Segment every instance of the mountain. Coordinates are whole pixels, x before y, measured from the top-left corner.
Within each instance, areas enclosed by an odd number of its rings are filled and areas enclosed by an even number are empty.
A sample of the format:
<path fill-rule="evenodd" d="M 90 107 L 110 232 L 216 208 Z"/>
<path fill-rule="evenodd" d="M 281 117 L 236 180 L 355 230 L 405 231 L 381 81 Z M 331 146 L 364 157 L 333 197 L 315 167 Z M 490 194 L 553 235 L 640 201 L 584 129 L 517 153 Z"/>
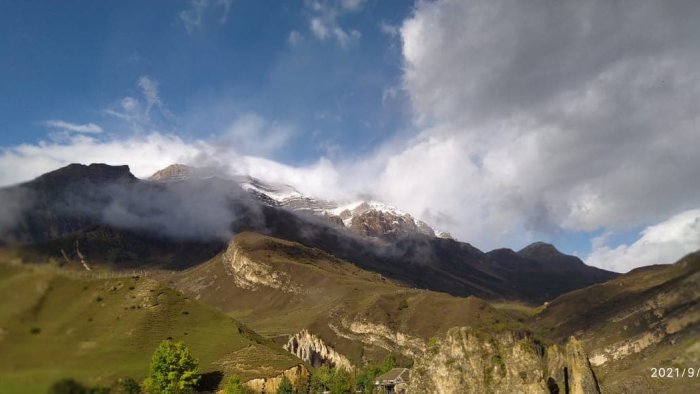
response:
<path fill-rule="evenodd" d="M 34 257 L 64 261 L 66 254 L 81 252 L 89 260 L 101 264 L 108 257 L 111 268 L 185 268 L 217 253 L 235 233 L 251 231 L 317 248 L 366 270 L 376 272 L 406 285 L 463 296 L 473 295 L 488 299 L 506 299 L 540 303 L 572 290 L 613 278 L 616 274 L 585 265 L 577 259 L 555 251 L 542 257 L 495 251 L 484 253 L 466 243 L 433 236 L 408 214 L 377 204 L 359 204 L 333 211 L 345 216 L 348 226 L 329 219 L 327 214 L 309 213 L 314 209 L 288 209 L 283 206 L 307 199 L 287 188 L 247 180 L 240 183 L 207 170 L 193 170 L 181 166 L 171 167 L 154 175 L 154 180 L 145 181 L 134 178 L 125 167 L 71 165 L 20 185 L 0 190 L 0 198 L 23 195 L 21 208 L 15 210 L 15 222 L 0 227 L 0 240 L 11 247 L 32 251 Z M 193 251 L 182 254 L 168 253 L 168 249 Z M 122 242 L 134 238 L 134 244 Z"/>
<path fill-rule="evenodd" d="M 274 207 L 279 207 L 298 212 L 314 214 L 326 218 L 335 223 L 341 223 L 355 233 L 376 238 L 396 239 L 398 237 L 414 234 L 421 234 L 446 238 L 451 238 L 450 234 L 443 232 L 437 232 L 427 224 L 414 218 L 409 214 L 389 205 L 373 200 L 360 200 L 348 202 L 337 202 L 313 198 L 302 194 L 292 186 L 283 184 L 267 182 L 250 176 L 240 175 L 231 178 L 254 197 L 264 204 Z M 156 172 L 148 179 L 160 182 L 174 182 L 190 179 L 211 177 L 216 173 L 215 169 L 200 169 L 180 164 L 174 164 Z"/>

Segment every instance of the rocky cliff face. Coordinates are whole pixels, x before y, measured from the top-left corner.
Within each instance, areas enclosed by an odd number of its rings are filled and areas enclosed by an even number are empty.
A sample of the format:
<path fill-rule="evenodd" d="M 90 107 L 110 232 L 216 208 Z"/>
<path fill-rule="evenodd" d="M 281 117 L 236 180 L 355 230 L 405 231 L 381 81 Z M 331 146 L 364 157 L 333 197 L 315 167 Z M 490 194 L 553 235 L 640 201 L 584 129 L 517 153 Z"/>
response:
<path fill-rule="evenodd" d="M 425 343 L 421 338 L 391 329 L 385 325 L 368 321 L 352 321 L 348 319 L 341 319 L 339 323 L 329 323 L 329 326 L 334 333 L 340 337 L 363 343 L 369 346 L 375 346 L 386 350 L 390 352 L 400 353 L 409 357 L 415 357 L 422 354 L 425 350 Z"/>
<path fill-rule="evenodd" d="M 532 338 L 529 334 L 506 331 L 498 333 L 490 333 L 470 328 L 452 328 L 438 343 L 432 343 L 423 357 L 417 359 L 411 375 L 410 392 L 451 393 L 565 393 L 578 394 L 599 393 L 598 386 L 585 353 L 579 342 L 572 338 L 565 346 L 552 346 L 545 348 Z"/>
<path fill-rule="evenodd" d="M 262 262 L 254 261 L 245 254 L 245 252 L 236 245 L 235 241 L 231 241 L 226 251 L 222 255 L 222 261 L 226 269 L 227 274 L 232 276 L 235 285 L 241 288 L 254 291 L 261 286 L 269 287 L 291 293 L 302 293 L 301 287 L 293 283 L 288 273 L 276 271 L 270 266 Z"/>
<path fill-rule="evenodd" d="M 348 371 L 352 371 L 353 367 L 350 361 L 344 356 L 325 344 L 319 337 L 305 329 L 290 337 L 287 344 L 282 347 L 299 358 L 307 362 L 314 367 L 319 367 L 323 364 L 329 365 L 338 368 L 344 369 Z"/>
<path fill-rule="evenodd" d="M 253 379 L 245 382 L 245 386 L 246 386 L 255 393 L 275 393 L 284 376 L 286 376 L 294 385 L 300 379 L 309 379 L 309 372 L 302 364 L 286 370 L 281 374 L 273 377 Z M 219 392 L 224 394 L 223 390 Z"/>

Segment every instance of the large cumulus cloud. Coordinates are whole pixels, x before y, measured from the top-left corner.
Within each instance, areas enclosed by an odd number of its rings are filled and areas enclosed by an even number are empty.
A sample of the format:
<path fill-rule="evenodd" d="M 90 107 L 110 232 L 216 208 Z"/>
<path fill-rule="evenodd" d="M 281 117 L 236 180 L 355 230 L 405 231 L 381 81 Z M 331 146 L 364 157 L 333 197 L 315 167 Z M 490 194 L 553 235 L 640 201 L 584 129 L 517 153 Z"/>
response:
<path fill-rule="evenodd" d="M 560 230 L 589 231 L 605 228 L 619 230 L 661 221 L 680 211 L 696 206 L 700 196 L 700 184 L 691 180 L 700 177 L 700 158 L 695 147 L 700 146 L 700 72 L 698 68 L 700 31 L 695 22 L 700 16 L 700 6 L 691 2 L 568 2 L 466 1 L 418 2 L 415 12 L 401 27 L 405 62 L 404 85 L 422 133 L 404 149 L 390 156 L 383 174 L 384 193 L 398 204 L 429 213 L 442 208 L 453 220 L 452 232 L 489 246 Z"/>

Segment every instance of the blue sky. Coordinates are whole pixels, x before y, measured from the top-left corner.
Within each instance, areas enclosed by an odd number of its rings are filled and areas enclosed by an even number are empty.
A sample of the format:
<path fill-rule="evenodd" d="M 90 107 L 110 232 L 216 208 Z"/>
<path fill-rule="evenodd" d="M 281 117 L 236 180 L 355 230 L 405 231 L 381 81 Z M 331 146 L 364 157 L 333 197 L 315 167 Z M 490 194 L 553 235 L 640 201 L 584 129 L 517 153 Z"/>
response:
<path fill-rule="evenodd" d="M 215 166 L 289 184 L 312 196 L 337 199 L 369 197 L 390 203 L 485 250 L 504 246 L 516 249 L 542 239 L 595 265 L 621 272 L 645 264 L 670 262 L 700 247 L 700 182 L 700 160 L 695 147 L 700 146 L 700 3 L 677 0 L 644 3 L 633 8 L 604 0 L 584 2 L 521 2 L 513 0 L 437 0 L 433 1 L 325 0 L 287 1 L 187 0 L 179 1 L 44 1 L 0 2 L 0 186 L 20 182 L 71 162 L 127 164 L 142 178 L 173 162 Z"/>
<path fill-rule="evenodd" d="M 352 154 L 370 149 L 407 124 L 401 100 L 383 93 L 400 82 L 401 56 L 398 38 L 381 30 L 383 26 L 397 26 L 411 10 L 411 3 L 402 1 L 375 1 L 364 3 L 361 10 L 343 9 L 342 4 L 332 5 L 338 14 L 334 21 L 340 29 L 361 32 L 360 36 L 344 44 L 332 38 L 321 40 L 311 32 L 310 20 L 320 14 L 303 2 L 234 2 L 229 5 L 213 1 L 203 8 L 199 24 L 186 23 L 184 15 L 196 16 L 196 6 L 187 1 L 150 2 L 147 8 L 140 2 L 20 2 L 4 6 L 0 16 L 2 59 L 0 72 L 9 77 L 2 81 L 1 145 L 11 145 L 43 138 L 47 131 L 41 120 L 70 117 L 75 122 L 108 125 L 111 132 L 119 132 L 120 125 L 101 109 L 111 107 L 117 98 L 138 92 L 137 80 L 145 75 L 158 83 L 159 93 L 173 117 L 162 121 L 158 126 L 188 138 L 219 132 L 239 114 L 253 112 L 294 127 L 297 133 L 292 144 L 275 157 L 285 162 L 302 163 L 314 160 L 330 147 Z"/>

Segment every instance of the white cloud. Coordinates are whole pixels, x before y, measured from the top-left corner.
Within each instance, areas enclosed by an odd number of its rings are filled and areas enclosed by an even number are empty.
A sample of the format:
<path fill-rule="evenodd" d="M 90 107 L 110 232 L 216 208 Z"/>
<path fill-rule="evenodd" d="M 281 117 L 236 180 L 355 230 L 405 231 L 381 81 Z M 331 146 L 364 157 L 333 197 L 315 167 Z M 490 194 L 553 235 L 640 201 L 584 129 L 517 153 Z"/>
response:
<path fill-rule="evenodd" d="M 161 106 L 161 100 L 159 95 L 158 84 L 148 76 L 141 76 L 138 81 L 138 86 L 141 88 L 147 103 L 146 114 L 150 113 L 151 108 L 154 106 Z M 133 109 L 134 102 L 128 97 L 122 100 L 122 106 L 127 110 Z"/>
<path fill-rule="evenodd" d="M 408 138 L 402 133 L 369 155 L 346 162 L 319 161 L 313 165 L 299 168 L 256 157 L 280 152 L 295 134 L 293 129 L 251 114 L 240 117 L 220 136 L 206 142 L 186 143 L 175 137 L 153 133 L 120 141 L 102 141 L 82 136 L 67 143 L 44 143 L 6 148 L 0 156 L 0 183 L 22 180 L 74 160 L 128 162 L 139 175 L 174 162 L 216 163 L 267 179 L 288 183 L 313 196 L 337 198 L 365 192 L 405 210 L 483 249 L 505 246 L 515 248 L 557 232 L 602 230 L 604 235 L 595 240 L 589 262 L 619 271 L 643 264 L 668 262 L 697 246 L 695 227 L 688 213 L 700 200 L 699 174 L 700 74 L 700 34 L 693 21 L 700 19 L 700 7 L 676 8 L 666 2 L 648 2 L 632 10 L 606 1 L 524 3 L 500 0 L 418 2 L 415 11 L 400 27 L 404 68 L 401 92 L 409 96 L 418 134 Z M 363 3 L 307 1 L 311 35 L 346 45 L 360 38 L 338 24 L 340 14 L 359 11 Z M 131 118 L 161 104 L 157 84 L 143 86 L 145 100 L 125 98 L 111 110 Z M 638 242 L 618 248 L 607 244 L 616 232 L 651 224 L 662 223 L 648 228 Z M 655 254 L 639 245 L 655 245 L 665 253 Z M 387 100 L 398 90 L 386 90 Z M 665 220 L 681 212 L 680 219 Z"/>
<path fill-rule="evenodd" d="M 289 34 L 287 40 L 287 41 L 290 45 L 295 46 L 299 45 L 303 40 L 304 39 L 303 35 L 299 32 L 295 30 L 291 30 Z"/>
<path fill-rule="evenodd" d="M 36 144 L 25 144 L 0 149 L 0 185 L 7 185 L 29 180 L 44 173 L 75 162 L 86 163 L 104 163 L 112 165 L 128 164 L 135 175 L 142 177 L 148 176 L 159 169 L 174 163 L 190 162 L 205 152 L 212 152 L 212 147 L 205 143 L 197 141 L 188 143 L 175 136 L 154 133 L 146 135 L 137 135 L 124 139 L 112 139 L 102 140 L 91 136 L 77 135 L 64 142 L 42 141 Z"/>
<path fill-rule="evenodd" d="M 402 84 L 411 102 L 419 135 L 411 141 L 392 141 L 392 148 L 383 150 L 376 159 L 379 191 L 389 201 L 425 217 L 449 217 L 454 222 L 445 226 L 448 231 L 483 248 L 502 246 L 518 247 L 529 240 L 560 232 L 602 229 L 616 231 L 653 223 L 689 207 L 700 198 L 700 184 L 696 183 L 700 159 L 692 147 L 700 146 L 699 122 L 700 74 L 698 67 L 700 34 L 692 22 L 700 10 L 700 6 L 682 10 L 666 3 L 648 2 L 632 11 L 605 1 L 523 4 L 519 2 L 495 0 L 469 1 L 448 0 L 418 3 L 414 12 L 400 27 L 405 64 Z"/>
<path fill-rule="evenodd" d="M 398 36 L 400 33 L 400 26 L 392 25 L 382 21 L 379 25 L 380 31 L 389 36 L 392 37 Z"/>
<path fill-rule="evenodd" d="M 364 0 L 344 0 L 335 2 L 314 0 L 308 0 L 304 2 L 312 14 L 309 19 L 309 27 L 313 36 L 322 41 L 333 39 L 342 47 L 346 47 L 358 41 L 361 37 L 361 33 L 355 29 L 347 29 L 342 27 L 338 21 L 339 17 L 349 13 L 353 13 L 361 11 L 364 6 Z"/>
<path fill-rule="evenodd" d="M 103 132 L 103 129 L 98 125 L 94 123 L 81 124 L 77 124 L 64 121 L 60 120 L 49 120 L 42 123 L 45 124 L 44 125 L 51 128 L 59 129 L 65 131 L 80 133 L 90 133 L 94 134 Z"/>
<path fill-rule="evenodd" d="M 351 11 L 358 11 L 362 9 L 364 7 L 366 0 L 341 0 L 341 7 L 344 9 Z"/>
<path fill-rule="evenodd" d="M 181 11 L 178 16 L 189 35 L 195 30 L 201 27 L 207 10 L 210 9 L 215 9 L 219 14 L 219 23 L 224 24 L 228 21 L 228 17 L 232 3 L 232 0 L 191 0 L 187 9 Z"/>
<path fill-rule="evenodd" d="M 672 263 L 689 253 L 700 250 L 700 209 L 693 209 L 678 214 L 660 223 L 648 227 L 641 232 L 639 239 L 630 245 L 624 244 L 613 248 L 606 245 L 594 245 L 594 249 L 585 261 L 588 264 L 619 272 L 626 272 L 634 268 L 646 265 Z"/>
<path fill-rule="evenodd" d="M 225 145 L 232 147 L 236 152 L 256 155 L 265 156 L 275 153 L 285 146 L 294 133 L 294 129 L 290 126 L 270 121 L 254 113 L 247 113 L 238 117 L 227 129 L 220 138 Z"/>
<path fill-rule="evenodd" d="M 183 23 L 185 27 L 188 34 L 192 34 L 195 28 L 201 26 L 202 21 L 202 17 L 204 10 L 208 5 L 208 0 L 192 0 L 188 9 L 182 10 L 179 14 L 179 18 Z"/>

